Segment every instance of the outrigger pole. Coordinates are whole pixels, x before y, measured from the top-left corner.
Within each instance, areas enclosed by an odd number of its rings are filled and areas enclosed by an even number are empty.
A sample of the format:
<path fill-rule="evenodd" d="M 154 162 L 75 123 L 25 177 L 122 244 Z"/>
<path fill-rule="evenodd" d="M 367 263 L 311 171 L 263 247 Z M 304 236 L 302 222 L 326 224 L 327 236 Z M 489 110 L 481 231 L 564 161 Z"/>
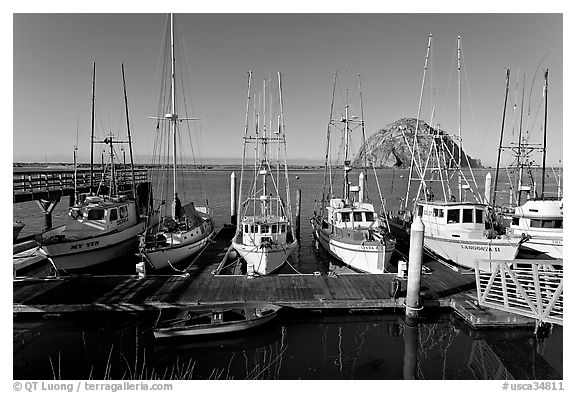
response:
<path fill-rule="evenodd" d="M 93 67 L 92 90 L 92 99 L 91 122 L 91 129 L 90 152 L 90 195 L 92 195 L 93 189 L 93 155 L 94 133 L 94 111 L 95 89 L 95 62 L 93 62 Z"/>

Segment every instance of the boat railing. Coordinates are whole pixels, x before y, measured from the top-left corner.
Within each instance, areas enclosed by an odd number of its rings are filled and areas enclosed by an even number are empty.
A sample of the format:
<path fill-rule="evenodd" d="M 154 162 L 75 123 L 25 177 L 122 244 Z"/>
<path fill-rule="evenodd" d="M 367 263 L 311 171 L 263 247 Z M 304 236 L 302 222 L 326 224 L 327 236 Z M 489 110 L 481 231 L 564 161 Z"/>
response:
<path fill-rule="evenodd" d="M 477 298 L 480 306 L 492 308 L 536 319 L 539 323 L 544 322 L 563 325 L 563 260 L 527 260 L 516 260 L 514 262 L 498 260 L 475 260 L 475 267 Z M 480 266 L 484 266 L 491 266 L 490 272 L 481 270 Z"/>

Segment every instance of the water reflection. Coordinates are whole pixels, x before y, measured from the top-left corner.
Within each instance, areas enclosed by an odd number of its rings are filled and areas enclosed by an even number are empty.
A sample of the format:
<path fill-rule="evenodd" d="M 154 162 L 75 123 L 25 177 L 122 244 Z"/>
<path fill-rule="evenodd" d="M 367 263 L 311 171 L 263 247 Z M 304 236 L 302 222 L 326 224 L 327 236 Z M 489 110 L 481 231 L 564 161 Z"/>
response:
<path fill-rule="evenodd" d="M 155 340 L 150 329 L 152 322 L 133 319 L 101 318 L 89 321 L 14 320 L 14 379 L 253 379 L 445 379 L 562 379 L 562 328 L 556 326 L 549 337 L 538 340 L 530 330 L 509 330 L 473 331 L 446 313 L 424 323 L 407 325 L 400 314 L 365 313 L 285 312 L 279 318 L 268 325 L 241 335 L 229 335 L 203 339 Z"/>

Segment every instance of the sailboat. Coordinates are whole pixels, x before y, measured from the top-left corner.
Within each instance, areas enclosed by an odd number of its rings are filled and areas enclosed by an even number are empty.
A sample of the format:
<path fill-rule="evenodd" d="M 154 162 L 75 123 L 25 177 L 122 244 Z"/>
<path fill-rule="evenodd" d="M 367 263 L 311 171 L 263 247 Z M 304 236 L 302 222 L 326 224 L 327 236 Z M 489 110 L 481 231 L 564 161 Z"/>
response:
<path fill-rule="evenodd" d="M 350 157 L 350 146 L 351 132 L 360 127 L 365 140 L 361 85 L 360 90 L 360 117 L 352 115 L 347 91 L 344 112 L 340 119 L 334 119 L 334 100 L 337 77 L 337 72 L 334 77 L 330 118 L 328 127 L 324 181 L 320 210 L 315 212 L 312 220 L 313 232 L 320 245 L 335 258 L 353 269 L 361 272 L 377 274 L 385 273 L 387 265 L 395 248 L 396 241 L 389 231 L 386 223 L 375 210 L 373 205 L 365 197 L 366 193 L 364 171 L 359 174 L 359 185 L 351 185 L 350 176 L 352 169 Z M 331 150 L 330 141 L 332 129 L 343 131 L 344 163 L 343 167 L 342 192 L 341 196 L 336 196 L 334 190 L 333 164 L 330 155 Z M 344 129 L 339 129 L 337 125 L 341 125 Z M 363 170 L 367 167 L 365 163 Z"/>
<path fill-rule="evenodd" d="M 556 196 L 544 196 L 545 184 L 547 115 L 548 91 L 548 68 L 544 72 L 544 83 L 543 96 L 544 106 L 543 141 L 542 145 L 530 144 L 522 129 L 524 91 L 522 94 L 522 108 L 520 116 L 520 126 L 517 145 L 503 147 L 500 141 L 498 164 L 502 150 L 506 148 L 513 150 L 515 154 L 516 167 L 511 170 L 517 172 L 516 193 L 511 187 L 509 204 L 496 207 L 503 222 L 509 222 L 508 231 L 513 236 L 524 237 L 528 240 L 523 242 L 519 251 L 519 257 L 563 259 L 563 199 L 559 188 Z M 537 195 L 535 177 L 532 171 L 532 163 L 531 154 L 535 151 L 542 151 L 542 166 L 541 189 L 540 195 Z M 498 168 L 496 174 L 493 203 L 495 206 L 498 181 Z M 523 173 L 527 171 L 532 184 L 523 184 Z M 526 193 L 526 199 L 523 203 L 523 193 Z"/>
<path fill-rule="evenodd" d="M 247 101 L 239 200 L 236 232 L 231 245 L 245 262 L 247 273 L 263 275 L 272 273 L 282 266 L 297 247 L 290 201 L 290 193 L 286 152 L 286 139 L 283 108 L 281 74 L 278 73 L 277 101 L 268 100 L 268 113 L 266 105 L 266 80 L 264 80 L 263 90 L 256 106 L 251 96 L 252 71 L 248 73 L 248 96 Z M 242 190 L 249 165 L 246 161 L 248 145 L 256 144 L 254 151 L 253 176 L 247 197 L 243 199 Z M 283 180 L 285 188 L 285 200 L 281 197 L 279 187 Z M 248 122 L 251 105 L 254 112 L 252 127 Z M 277 116 L 272 115 L 273 106 L 280 112 Z M 273 119 L 277 120 L 276 131 L 272 130 Z M 274 159 L 272 147 L 276 146 L 276 156 Z"/>
<path fill-rule="evenodd" d="M 412 217 L 416 214 L 421 217 L 425 227 L 424 238 L 424 248 L 431 254 L 465 268 L 474 268 L 476 259 L 491 260 L 513 260 L 517 255 L 521 239 L 498 233 L 490 227 L 488 203 L 478 193 L 474 173 L 470 170 L 471 182 L 467 179 L 462 169 L 463 164 L 462 157 L 468 158 L 463 149 L 461 131 L 461 119 L 459 114 L 458 123 L 458 133 L 455 137 L 459 144 L 457 150 L 452 153 L 447 145 L 446 138 L 438 129 L 429 131 L 433 137 L 426 159 L 422 159 L 418 140 L 421 103 L 432 38 L 430 34 L 428 44 L 423 81 L 421 89 L 418 113 L 412 146 L 408 142 L 408 138 L 403 131 L 405 141 L 412 154 L 404 212 L 390 218 L 390 225 L 393 232 L 399 232 L 398 236 L 407 240 Z M 460 37 L 458 37 L 458 113 L 460 114 L 460 75 L 461 66 Z M 407 209 L 413 182 L 419 185 L 414 200 L 412 212 Z M 440 184 L 441 198 L 435 198 L 433 184 Z M 479 266 L 482 269 L 491 269 L 488 264 Z M 468 200 L 468 191 L 472 193 L 472 200 Z M 470 169 L 471 165 L 468 161 L 466 166 Z"/>
<path fill-rule="evenodd" d="M 69 209 L 67 220 L 64 225 L 43 232 L 38 239 L 40 250 L 54 265 L 57 270 L 69 271 L 88 267 L 109 261 L 134 252 L 138 245 L 138 236 L 144 232 L 146 219 L 139 210 L 133 171 L 132 142 L 128 118 L 128 110 L 124 77 L 124 67 L 122 66 L 128 135 L 128 141 L 116 140 L 111 132 L 103 141 L 95 141 L 94 134 L 95 64 L 94 62 L 92 84 L 92 122 L 90 180 L 90 193 L 86 195 L 79 195 L 79 202 Z M 126 194 L 120 189 L 114 163 L 115 159 L 114 144 L 127 143 L 130 147 L 130 157 L 132 172 L 131 190 Z M 104 143 L 109 148 L 110 162 L 110 180 L 108 185 L 104 184 L 104 175 L 100 185 L 94 184 L 94 167 L 93 152 L 95 143 Z"/>
<path fill-rule="evenodd" d="M 176 80 L 177 72 L 183 71 L 176 68 L 174 29 L 174 17 L 171 13 L 169 23 L 170 50 L 166 57 L 169 62 L 170 66 L 165 67 L 164 77 L 169 80 L 168 88 L 163 88 L 160 97 L 159 110 L 168 110 L 167 114 L 153 117 L 156 121 L 158 145 L 167 144 L 165 151 L 160 148 L 158 155 L 165 153 L 166 162 L 157 162 L 162 168 L 167 167 L 171 171 L 172 183 L 172 196 L 173 200 L 170 213 L 166 211 L 164 200 L 160 199 L 159 212 L 159 224 L 149 229 L 140 239 L 140 255 L 155 269 L 161 269 L 170 266 L 175 269 L 174 265 L 194 255 L 210 242 L 215 234 L 215 227 L 211 213 L 208 206 L 197 206 L 191 201 L 183 205 L 178 195 L 179 190 L 181 195 L 187 193 L 184 185 L 179 189 L 177 174 L 179 157 L 177 147 L 182 146 L 179 137 L 181 122 L 199 120 L 195 118 L 179 117 L 176 99 L 181 92 L 177 91 Z M 158 180 L 161 198 L 168 192 L 165 188 L 167 183 L 166 178 L 169 174 L 160 168 L 158 175 Z M 181 177 L 185 176 L 182 169 Z M 182 102 L 186 102 L 183 97 Z"/>

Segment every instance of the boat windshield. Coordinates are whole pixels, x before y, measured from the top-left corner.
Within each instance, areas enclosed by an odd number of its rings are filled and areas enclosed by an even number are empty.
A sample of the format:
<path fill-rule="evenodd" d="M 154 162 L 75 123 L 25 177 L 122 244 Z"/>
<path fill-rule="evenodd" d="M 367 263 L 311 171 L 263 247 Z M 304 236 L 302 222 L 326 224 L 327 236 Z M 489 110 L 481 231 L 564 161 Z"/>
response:
<path fill-rule="evenodd" d="M 90 220 L 103 220 L 104 218 L 104 209 L 90 209 L 88 212 L 87 219 Z"/>

